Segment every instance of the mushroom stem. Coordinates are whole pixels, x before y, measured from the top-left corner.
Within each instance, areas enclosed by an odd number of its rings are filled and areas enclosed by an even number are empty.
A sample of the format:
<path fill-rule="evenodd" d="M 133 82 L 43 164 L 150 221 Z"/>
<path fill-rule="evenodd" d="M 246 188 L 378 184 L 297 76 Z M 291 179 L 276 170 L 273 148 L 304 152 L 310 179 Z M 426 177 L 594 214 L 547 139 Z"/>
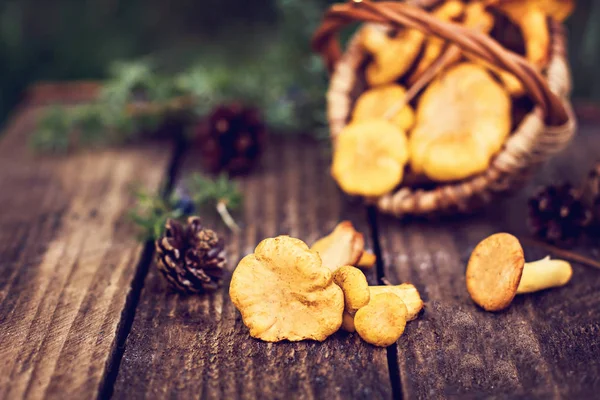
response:
<path fill-rule="evenodd" d="M 224 201 L 219 201 L 217 204 L 216 208 L 223 221 L 228 227 L 231 230 L 236 233 L 240 232 L 240 228 L 235 221 L 229 212 L 226 205 Z"/>
<path fill-rule="evenodd" d="M 572 274 L 572 266 L 566 261 L 555 259 L 553 260 L 548 256 L 543 259 L 534 262 L 526 263 L 523 269 L 521 280 L 517 289 L 517 294 L 530 293 L 554 287 L 562 286 L 570 281 Z"/>

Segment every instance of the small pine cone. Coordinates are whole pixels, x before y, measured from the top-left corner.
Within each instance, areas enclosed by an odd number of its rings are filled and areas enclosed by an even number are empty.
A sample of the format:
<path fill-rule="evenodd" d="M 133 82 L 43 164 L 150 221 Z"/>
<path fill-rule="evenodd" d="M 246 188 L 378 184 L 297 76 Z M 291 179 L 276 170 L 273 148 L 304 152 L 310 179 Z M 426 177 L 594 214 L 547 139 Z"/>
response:
<path fill-rule="evenodd" d="M 264 143 L 266 130 L 257 110 L 251 107 L 245 107 L 237 103 L 222 105 L 213 110 L 207 119 L 201 122 L 195 130 L 196 139 L 201 149 L 201 161 L 204 167 L 211 172 L 225 171 L 231 174 L 236 174 L 246 172 L 253 166 L 261 153 Z"/>
<path fill-rule="evenodd" d="M 597 162 L 594 167 L 589 173 L 586 180 L 583 191 L 583 199 L 586 204 L 592 212 L 594 218 L 594 222 L 596 226 L 600 226 L 600 162 Z"/>
<path fill-rule="evenodd" d="M 220 286 L 226 261 L 224 255 L 224 243 L 214 231 L 203 227 L 198 217 L 189 217 L 186 224 L 170 219 L 167 221 L 165 235 L 157 240 L 155 244 L 157 253 L 157 264 L 159 269 L 170 284 L 176 289 L 185 293 L 202 293 L 216 289 Z"/>
<path fill-rule="evenodd" d="M 582 201 L 580 192 L 574 189 L 569 183 L 558 185 L 553 185 L 541 188 L 529 201 L 529 225 L 534 234 L 551 243 L 573 244 L 583 232 L 586 227 L 590 224 L 592 218 L 589 210 Z"/>

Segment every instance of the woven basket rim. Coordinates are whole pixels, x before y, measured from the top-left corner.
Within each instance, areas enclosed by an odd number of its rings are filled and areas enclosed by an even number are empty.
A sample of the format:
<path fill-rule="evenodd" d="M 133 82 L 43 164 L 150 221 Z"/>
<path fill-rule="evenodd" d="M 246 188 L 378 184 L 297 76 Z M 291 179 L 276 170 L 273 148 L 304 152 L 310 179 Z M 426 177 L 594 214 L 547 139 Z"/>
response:
<path fill-rule="evenodd" d="M 511 133 L 500 152 L 494 156 L 488 169 L 482 173 L 457 182 L 440 183 L 431 189 L 400 187 L 396 192 L 385 195 L 376 200 L 378 207 L 381 211 L 399 216 L 410 214 L 421 215 L 442 212 L 467 211 L 488 202 L 496 195 L 517 187 L 523 183 L 530 170 L 563 148 L 571 139 L 575 130 L 575 120 L 568 97 L 571 89 L 571 82 L 568 64 L 566 58 L 564 31 L 559 23 L 552 21 L 549 25 L 551 40 L 550 57 L 544 75 L 550 91 L 559 97 L 568 117 L 564 124 L 557 126 L 545 126 L 542 110 L 537 105 Z M 333 71 L 327 96 L 328 120 L 333 141 L 349 120 L 354 99 L 351 93 L 356 89 L 358 71 L 364 64 L 366 54 L 359 44 L 357 33 L 349 41 L 346 49 L 342 54 Z M 425 0 L 429 6 L 432 0 Z"/>

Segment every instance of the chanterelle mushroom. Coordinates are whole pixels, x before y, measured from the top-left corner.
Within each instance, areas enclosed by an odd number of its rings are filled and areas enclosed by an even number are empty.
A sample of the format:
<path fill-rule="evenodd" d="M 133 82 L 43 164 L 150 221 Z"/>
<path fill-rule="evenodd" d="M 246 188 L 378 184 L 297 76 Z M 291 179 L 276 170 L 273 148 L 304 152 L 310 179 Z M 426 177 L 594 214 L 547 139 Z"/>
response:
<path fill-rule="evenodd" d="M 331 233 L 324 237 L 319 239 L 311 246 L 311 250 L 317 251 L 321 258 L 322 264 L 333 272 L 339 268 L 346 265 L 355 265 L 360 261 L 364 248 L 364 237 L 360 232 L 356 231 L 353 225 L 350 221 L 341 221 Z"/>
<path fill-rule="evenodd" d="M 373 119 L 385 119 L 389 110 L 397 104 L 405 99 L 406 94 L 406 90 L 403 86 L 394 83 L 373 88 L 366 91 L 360 95 L 356 102 L 352 115 L 352 121 L 355 122 Z M 414 111 L 410 105 L 405 105 L 388 118 L 394 125 L 404 131 L 408 131 L 414 125 Z"/>
<path fill-rule="evenodd" d="M 467 289 L 474 302 L 488 311 L 500 311 L 509 306 L 516 294 L 527 293 L 565 285 L 570 279 L 572 275 L 572 268 L 568 262 L 560 260 L 552 260 L 548 257 L 538 261 L 526 264 L 522 247 L 516 237 L 507 233 L 499 233 L 486 238 L 476 246 L 469 260 L 466 273 L 466 279 Z"/>
<path fill-rule="evenodd" d="M 357 310 L 367 305 L 370 299 L 370 293 L 368 283 L 364 274 L 358 268 L 351 266 L 343 266 L 335 271 L 333 275 L 334 282 L 341 288 L 344 293 L 345 305 L 345 311 L 351 315 L 355 314 Z"/>
<path fill-rule="evenodd" d="M 396 295 L 392 293 L 383 293 L 373 296 L 369 304 L 357 311 L 354 320 L 355 329 L 361 338 L 367 342 L 376 346 L 385 347 L 395 343 L 404 331 L 406 324 L 407 309 L 403 301 Z"/>
<path fill-rule="evenodd" d="M 402 181 L 404 174 L 404 169 L 409 157 L 406 133 L 389 121 L 381 119 L 372 119 L 352 123 L 346 126 L 339 135 L 334 149 L 331 173 L 338 184 L 346 193 L 370 197 L 377 197 L 389 192 Z"/>
<path fill-rule="evenodd" d="M 387 28 L 381 25 L 372 24 L 368 24 L 361 30 L 360 37 L 362 46 L 372 55 L 373 61 L 366 67 L 366 78 L 370 86 L 375 86 L 390 83 L 402 76 L 410 67 L 420 51 L 425 35 L 420 31 L 416 29 L 401 29 L 392 39 Z"/>
<path fill-rule="evenodd" d="M 298 341 L 308 339 L 322 341 L 341 327 L 344 304 L 344 296 L 342 291 L 333 281 L 331 271 L 322 265 L 319 255 L 300 240 L 286 236 L 264 239 L 256 248 L 254 253 L 243 258 L 233 273 L 229 292 L 233 303 L 241 313 L 244 323 L 250 330 L 250 336 L 269 342 L 275 342 L 283 340 Z"/>
<path fill-rule="evenodd" d="M 399 285 L 391 286 L 387 285 L 379 286 L 369 286 L 370 294 L 373 297 L 378 294 L 385 293 L 392 293 L 397 295 L 405 304 L 407 308 L 407 321 L 411 321 L 417 318 L 418 315 L 423 308 L 424 304 L 416 287 L 411 284 L 405 283 Z"/>
<path fill-rule="evenodd" d="M 425 46 L 419 61 L 413 71 L 410 79 L 410 83 L 414 83 L 414 76 L 418 77 L 422 75 L 435 61 L 439 57 L 443 50 L 445 42 L 442 38 L 435 36 L 431 36 L 426 39 Z M 459 18 L 465 10 L 465 5 L 462 1 L 452 0 L 448 0 L 435 9 L 432 13 L 438 20 L 447 22 Z"/>
<path fill-rule="evenodd" d="M 561 22 L 570 15 L 573 10 L 575 3 L 573 0 L 487 0 L 486 3 L 496 7 L 518 26 L 521 31 L 525 42 L 527 59 L 540 69 L 545 66 L 548 59 L 550 47 L 550 36 L 548 26 L 548 16 L 560 22 Z"/>
<path fill-rule="evenodd" d="M 502 147 L 511 127 L 511 103 L 508 93 L 489 74 L 483 67 L 470 63 L 462 63 L 451 68 L 432 82 L 424 92 L 419 101 L 415 126 L 411 132 L 409 141 L 411 166 L 414 172 L 421 173 L 436 181 L 451 181 L 463 179 L 486 170 L 492 158 Z"/>
<path fill-rule="evenodd" d="M 375 254 L 370 251 L 364 251 L 361 257 L 356 266 L 363 269 L 368 269 L 373 267 L 376 263 L 376 258 Z"/>

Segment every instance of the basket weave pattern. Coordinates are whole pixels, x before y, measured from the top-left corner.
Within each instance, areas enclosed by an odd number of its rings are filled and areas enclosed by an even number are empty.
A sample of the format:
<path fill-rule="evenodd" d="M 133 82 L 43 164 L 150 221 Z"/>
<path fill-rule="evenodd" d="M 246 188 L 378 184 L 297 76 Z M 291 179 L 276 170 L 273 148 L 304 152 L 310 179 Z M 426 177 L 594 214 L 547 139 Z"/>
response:
<path fill-rule="evenodd" d="M 570 73 L 566 57 L 565 39 L 562 26 L 553 20 L 550 24 L 551 43 L 550 60 L 543 76 L 522 57 L 504 48 L 489 36 L 454 23 L 440 21 L 418 6 L 436 4 L 430 0 L 416 1 L 412 4 L 400 2 L 384 1 L 375 3 L 368 0 L 356 1 L 332 6 L 314 37 L 313 46 L 323 57 L 331 73 L 330 85 L 327 95 L 328 118 L 331 135 L 333 141 L 349 121 L 358 81 L 359 70 L 364 64 L 367 54 L 359 44 L 357 34 L 349 41 L 346 51 L 342 54 L 336 35 L 343 26 L 356 21 L 386 24 L 393 28 L 404 27 L 418 29 L 426 34 L 441 37 L 461 50 L 476 56 L 513 74 L 519 79 L 535 104 L 534 108 L 511 134 L 500 152 L 495 156 L 487 170 L 480 174 L 456 183 L 440 184 L 430 190 L 402 187 L 396 192 L 385 195 L 376 200 L 379 210 L 398 216 L 468 211 L 489 202 L 496 196 L 522 185 L 534 167 L 540 164 L 565 147 L 574 134 L 576 125 L 569 99 L 571 87 Z"/>

